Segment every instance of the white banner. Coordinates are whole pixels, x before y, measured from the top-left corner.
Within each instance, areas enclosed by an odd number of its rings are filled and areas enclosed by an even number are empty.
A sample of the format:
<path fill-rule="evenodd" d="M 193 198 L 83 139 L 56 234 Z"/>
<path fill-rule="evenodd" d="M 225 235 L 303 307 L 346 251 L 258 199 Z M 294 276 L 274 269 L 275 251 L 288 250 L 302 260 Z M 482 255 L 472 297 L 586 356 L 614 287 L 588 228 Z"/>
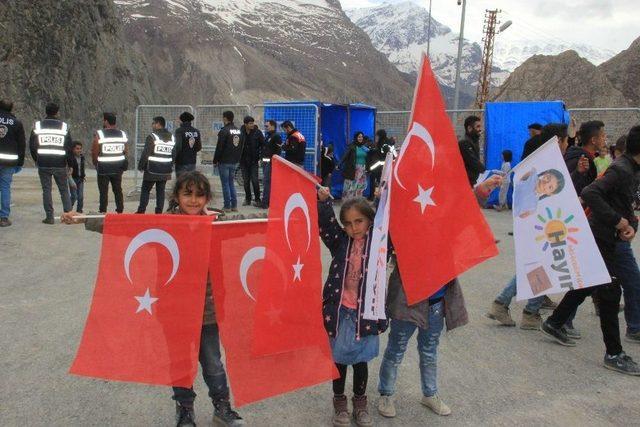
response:
<path fill-rule="evenodd" d="M 557 139 L 554 137 L 515 167 L 513 182 L 514 186 L 513 207 L 514 231 L 517 283 L 517 300 L 523 300 L 543 295 L 554 294 L 607 283 L 611 280 L 599 251 L 562 156 Z"/>
<path fill-rule="evenodd" d="M 392 169 L 393 155 L 389 152 L 386 157 L 381 177 L 379 202 L 374 221 L 372 235 L 372 240 L 367 268 L 368 273 L 367 275 L 363 319 L 372 320 L 386 319 L 385 307 L 387 284 L 388 236 L 389 224 L 389 201 L 391 186 L 389 185 L 391 177 Z"/>

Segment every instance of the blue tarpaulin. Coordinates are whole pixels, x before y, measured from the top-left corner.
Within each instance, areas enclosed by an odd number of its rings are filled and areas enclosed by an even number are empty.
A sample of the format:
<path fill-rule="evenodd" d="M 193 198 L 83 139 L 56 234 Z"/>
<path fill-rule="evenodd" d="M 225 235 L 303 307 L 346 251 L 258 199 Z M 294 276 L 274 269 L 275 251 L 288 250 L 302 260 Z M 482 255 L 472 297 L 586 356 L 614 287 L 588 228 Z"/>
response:
<path fill-rule="evenodd" d="M 494 169 L 499 170 L 502 163 L 502 151 L 511 150 L 513 154 L 512 167 L 516 165 L 521 160 L 524 144 L 529 138 L 528 125 L 536 122 L 544 125 L 550 123 L 569 123 L 569 116 L 562 101 L 541 101 L 539 102 L 498 102 L 485 104 L 485 165 L 488 170 Z M 487 203 L 489 206 L 498 203 L 498 189 L 490 197 Z M 509 206 L 511 203 L 511 196 L 509 195 Z"/>

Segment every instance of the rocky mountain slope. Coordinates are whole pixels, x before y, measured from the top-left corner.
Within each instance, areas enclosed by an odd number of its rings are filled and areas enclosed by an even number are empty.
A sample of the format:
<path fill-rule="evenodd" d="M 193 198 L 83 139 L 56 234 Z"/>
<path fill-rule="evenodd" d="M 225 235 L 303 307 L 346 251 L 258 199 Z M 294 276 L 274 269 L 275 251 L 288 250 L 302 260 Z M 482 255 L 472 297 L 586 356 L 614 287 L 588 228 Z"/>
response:
<path fill-rule="evenodd" d="M 567 51 L 555 56 L 536 55 L 527 60 L 514 71 L 500 88 L 495 91 L 491 98 L 495 101 L 538 100 L 563 100 L 568 107 L 626 107 L 628 103 L 622 93 L 614 84 L 603 68 L 599 68 L 580 56 L 574 51 Z"/>
<path fill-rule="evenodd" d="M 347 19 L 337 0 L 315 0 L 274 2 L 266 0 L 240 0 L 232 2 L 221 0 L 116 0 L 127 40 L 153 71 L 153 79 L 164 95 L 174 103 L 207 104 L 261 103 L 266 100 L 293 99 L 319 99 L 331 102 L 363 101 L 385 108 L 409 108 L 412 92 L 411 83 L 382 54 L 376 51 L 365 33 Z"/>
<path fill-rule="evenodd" d="M 101 112 L 105 110 L 117 111 L 126 128 L 132 128 L 133 112 L 137 104 L 151 102 L 161 102 L 165 99 L 157 92 L 152 77 L 144 63 L 125 41 L 117 11 L 111 0 L 84 0 L 81 6 L 76 2 L 48 0 L 43 0 L 36 2 L 4 2 L 0 10 L 0 26 L 4 39 L 0 46 L 0 73 L 3 77 L 2 96 L 15 101 L 15 111 L 29 132 L 35 120 L 43 117 L 45 104 L 51 100 L 60 103 L 62 117 L 71 120 L 72 137 L 87 142 L 93 129 L 101 124 Z"/>
<path fill-rule="evenodd" d="M 608 77 L 611 82 L 624 96 L 629 103 L 634 106 L 640 106 L 640 36 L 625 50 L 601 65 L 599 67 Z"/>

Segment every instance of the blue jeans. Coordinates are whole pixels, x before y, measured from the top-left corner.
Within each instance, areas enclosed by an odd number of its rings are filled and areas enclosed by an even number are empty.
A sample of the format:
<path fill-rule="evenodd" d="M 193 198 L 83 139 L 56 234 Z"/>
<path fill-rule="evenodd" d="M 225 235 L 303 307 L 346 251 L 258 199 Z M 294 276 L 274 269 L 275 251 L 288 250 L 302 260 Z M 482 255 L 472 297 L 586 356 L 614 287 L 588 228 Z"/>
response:
<path fill-rule="evenodd" d="M 224 208 L 237 208 L 237 199 L 234 180 L 235 178 L 235 172 L 238 166 L 237 164 L 219 163 L 218 167 L 221 183 L 224 201 Z"/>
<path fill-rule="evenodd" d="M 216 324 L 202 326 L 201 337 L 199 353 L 199 361 L 201 365 L 203 378 L 209 390 L 209 397 L 215 402 L 222 400 L 229 400 L 229 391 L 226 374 L 221 358 L 219 334 L 219 330 Z M 192 406 L 196 396 L 193 388 L 173 387 L 174 394 L 173 399 L 182 405 L 188 406 Z"/>
<path fill-rule="evenodd" d="M 77 205 L 76 212 L 83 212 L 83 203 L 84 195 L 83 197 L 84 189 L 84 180 L 81 178 L 72 178 L 75 183 L 76 188 L 70 187 L 70 193 L 72 209 L 77 200 Z"/>
<path fill-rule="evenodd" d="M 417 344 L 420 362 L 420 372 L 423 395 L 429 397 L 437 394 L 437 349 L 441 332 L 444 324 L 444 303 L 441 301 L 429 307 L 428 329 L 419 328 L 415 323 L 393 319 L 390 323 L 390 332 L 387 347 L 380 367 L 378 391 L 381 395 L 390 396 L 395 393 L 398 368 L 402 361 L 407 348 L 408 341 L 418 328 Z"/>
<path fill-rule="evenodd" d="M 631 246 L 630 242 L 617 241 L 615 251 L 615 273 L 624 292 L 624 314 L 627 326 L 627 333 L 635 333 L 640 332 L 640 271 Z"/>
<path fill-rule="evenodd" d="M 10 213 L 11 197 L 11 188 L 12 178 L 14 173 L 18 173 L 21 169 L 21 167 L 11 166 L 0 166 L 0 218 L 9 218 Z"/>
<path fill-rule="evenodd" d="M 270 198 L 271 176 L 271 163 L 270 162 L 266 163 L 263 163 L 262 167 L 263 169 L 263 194 L 262 201 L 264 206 L 267 207 L 269 206 Z"/>
<path fill-rule="evenodd" d="M 517 293 L 516 276 L 515 275 L 507 285 L 496 298 L 496 301 L 502 304 L 507 307 L 510 305 L 511 301 L 516 295 Z M 529 299 L 525 307 L 525 310 L 530 313 L 538 313 L 542 304 L 544 300 L 544 296 L 540 296 Z"/>

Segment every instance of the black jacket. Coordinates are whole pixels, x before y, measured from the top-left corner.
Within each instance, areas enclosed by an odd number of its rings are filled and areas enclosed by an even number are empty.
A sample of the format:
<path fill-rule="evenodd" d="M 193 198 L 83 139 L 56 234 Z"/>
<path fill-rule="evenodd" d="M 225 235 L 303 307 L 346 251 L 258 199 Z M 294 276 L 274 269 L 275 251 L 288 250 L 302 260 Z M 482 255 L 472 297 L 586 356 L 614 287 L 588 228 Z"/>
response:
<path fill-rule="evenodd" d="M 582 190 L 596 179 L 597 175 L 597 170 L 592 155 L 581 147 L 577 146 L 573 146 L 568 148 L 564 156 L 564 159 L 577 194 L 581 194 Z M 583 155 L 589 159 L 589 168 L 587 172 L 583 173 L 578 172 L 577 164 L 579 160 Z"/>
<path fill-rule="evenodd" d="M 327 149 L 323 149 L 323 153 L 322 153 L 320 162 L 321 178 L 323 179 L 333 172 L 335 168 L 335 161 L 332 155 L 327 155 L 326 150 Z"/>
<path fill-rule="evenodd" d="M 486 170 L 485 166 L 480 159 L 479 142 L 473 140 L 466 134 L 465 138 L 459 141 L 459 148 L 471 187 L 475 184 L 480 174 Z"/>
<path fill-rule="evenodd" d="M 527 140 L 524 145 L 523 152 L 521 157 L 521 161 L 523 160 L 544 144 L 540 135 L 535 135 Z"/>
<path fill-rule="evenodd" d="M 202 149 L 201 136 L 200 131 L 192 126 L 190 122 L 183 122 L 179 128 L 175 132 L 175 140 L 176 144 L 175 148 L 176 152 L 176 165 L 191 165 L 196 163 L 197 159 L 197 153 Z"/>
<path fill-rule="evenodd" d="M 389 146 L 385 143 L 383 143 L 369 150 L 367 154 L 366 161 L 366 168 L 369 173 L 376 175 L 380 175 L 382 172 L 384 161 L 385 163 L 386 156 L 389 150 Z M 379 163 L 382 162 L 382 164 Z"/>
<path fill-rule="evenodd" d="M 243 147 L 241 139 L 241 132 L 232 122 L 226 125 L 219 131 L 217 141 L 213 162 L 215 164 L 221 163 L 226 164 L 235 164 L 239 163 L 241 158 Z"/>
<path fill-rule="evenodd" d="M 26 148 L 25 132 L 22 124 L 14 115 L 7 111 L 0 110 L 0 158 L 0 166 L 15 166 L 22 167 L 24 164 L 24 160 Z M 13 158 L 17 155 L 17 159 Z"/>
<path fill-rule="evenodd" d="M 262 146 L 261 155 L 261 159 L 270 159 L 274 155 L 280 155 L 282 150 L 282 139 L 279 133 L 274 131 L 273 133 L 267 133 L 265 140 Z"/>
<path fill-rule="evenodd" d="M 250 165 L 258 163 L 261 155 L 262 146 L 264 143 L 264 135 L 256 126 L 247 134 L 245 125 L 242 125 L 240 129 L 241 133 L 241 143 L 243 147 L 240 163 L 246 165 Z"/>
<path fill-rule="evenodd" d="M 285 156 L 286 160 L 300 165 L 304 165 L 306 146 L 306 141 L 304 137 L 297 129 L 293 129 L 287 136 L 287 139 L 282 149 L 285 151 Z"/>
<path fill-rule="evenodd" d="M 154 149 L 154 142 L 155 140 L 152 134 L 151 134 L 146 137 L 145 144 L 138 163 L 138 170 L 143 171 L 143 181 L 166 181 L 171 180 L 171 173 L 165 174 L 158 174 L 149 172 L 148 168 L 149 164 L 148 156 L 153 155 Z M 165 141 L 172 139 L 172 134 L 165 128 L 163 129 L 153 131 L 158 137 Z M 173 161 L 175 162 L 176 151 L 174 146 L 172 153 Z"/>
<path fill-rule="evenodd" d="M 67 133 L 64 142 L 64 149 L 67 155 L 62 159 L 54 158 L 50 156 L 44 157 L 43 159 L 39 159 L 38 154 L 38 148 L 39 144 L 38 135 L 33 131 L 31 132 L 29 143 L 29 147 L 31 156 L 38 166 L 39 167 L 47 167 L 60 168 L 71 167 L 72 147 L 73 141 L 69 130 Z M 47 117 L 40 122 L 44 128 L 60 128 L 62 121 L 54 117 Z"/>
<path fill-rule="evenodd" d="M 72 177 L 76 179 L 85 179 L 85 159 L 84 155 L 80 155 L 80 164 L 79 166 L 75 155 L 73 155 L 71 163 L 72 173 Z"/>
<path fill-rule="evenodd" d="M 355 179 L 356 167 L 356 153 L 357 145 L 352 142 L 347 148 L 345 153 L 341 159 L 339 167 L 342 172 L 344 179 L 353 180 Z"/>
<path fill-rule="evenodd" d="M 590 208 L 589 222 L 594 235 L 598 239 L 611 243 L 617 239 L 617 231 L 615 227 L 623 217 L 627 219 L 632 227 L 637 231 L 638 225 L 638 220 L 634 213 L 633 206 L 634 195 L 638 185 L 636 174 L 640 171 L 640 167 L 631 156 L 624 154 L 612 163 L 601 178 L 594 181 L 583 189 L 581 196 L 586 206 Z"/>

